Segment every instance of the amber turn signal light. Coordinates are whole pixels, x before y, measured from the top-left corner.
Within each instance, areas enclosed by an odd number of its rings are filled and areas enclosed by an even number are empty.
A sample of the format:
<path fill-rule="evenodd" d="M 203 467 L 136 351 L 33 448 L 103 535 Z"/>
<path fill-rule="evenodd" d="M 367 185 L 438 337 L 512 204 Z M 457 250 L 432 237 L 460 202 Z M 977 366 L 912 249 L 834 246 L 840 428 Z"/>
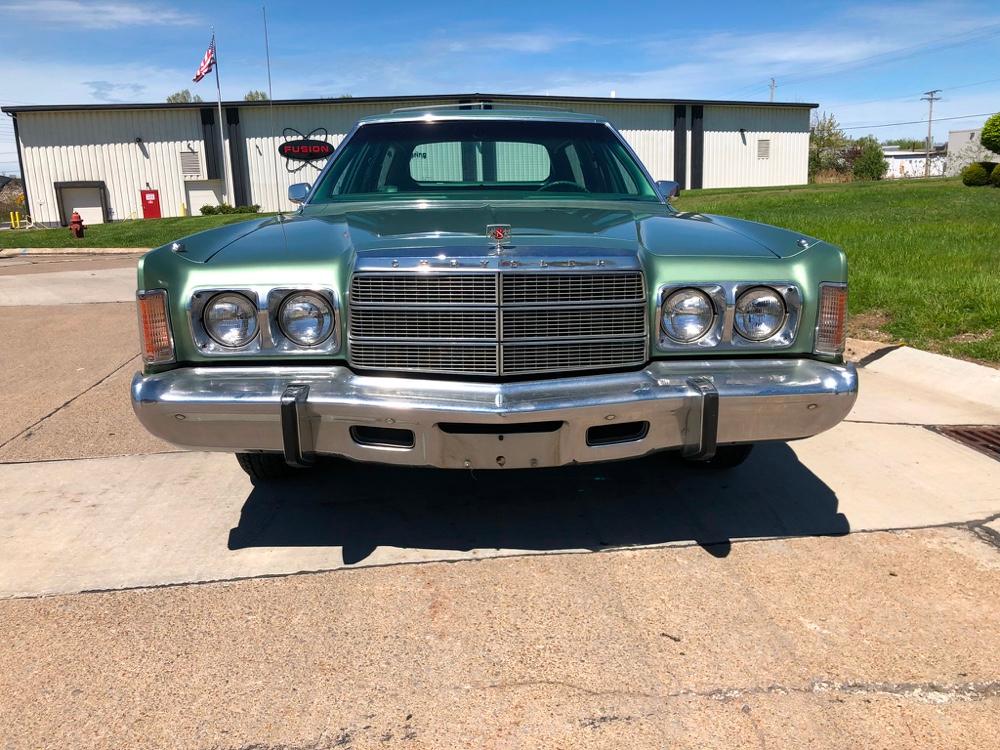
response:
<path fill-rule="evenodd" d="M 167 304 L 167 294 L 164 289 L 137 292 L 138 317 L 141 339 L 143 361 L 147 364 L 162 364 L 174 361 L 174 349 Z"/>
<path fill-rule="evenodd" d="M 821 283 L 820 288 L 819 310 L 817 321 L 814 351 L 818 354 L 835 356 L 843 353 L 845 347 L 848 291 L 847 285 L 842 283 Z"/>

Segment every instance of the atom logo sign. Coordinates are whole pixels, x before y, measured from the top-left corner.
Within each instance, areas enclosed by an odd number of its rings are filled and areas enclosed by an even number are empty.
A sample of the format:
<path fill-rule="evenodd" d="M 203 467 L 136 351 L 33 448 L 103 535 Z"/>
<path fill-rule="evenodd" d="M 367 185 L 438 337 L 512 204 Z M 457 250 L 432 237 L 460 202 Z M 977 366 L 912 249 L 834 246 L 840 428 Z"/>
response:
<path fill-rule="evenodd" d="M 325 140 L 330 136 L 326 128 L 321 127 L 304 134 L 293 128 L 284 128 L 283 133 L 285 141 L 278 146 L 278 153 L 286 159 L 286 170 L 291 173 L 297 172 L 309 165 L 320 171 L 321 167 L 317 162 L 329 158 L 334 152 L 334 147 Z"/>

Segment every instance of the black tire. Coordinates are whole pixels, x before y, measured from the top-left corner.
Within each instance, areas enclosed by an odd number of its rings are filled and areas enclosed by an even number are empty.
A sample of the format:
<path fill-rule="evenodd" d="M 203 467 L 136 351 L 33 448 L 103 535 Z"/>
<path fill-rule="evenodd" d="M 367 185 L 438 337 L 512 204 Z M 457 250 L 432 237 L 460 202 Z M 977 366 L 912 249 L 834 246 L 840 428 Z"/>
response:
<path fill-rule="evenodd" d="M 249 476 L 253 484 L 277 481 L 288 477 L 294 469 L 285 462 L 283 455 L 270 453 L 236 453 L 236 458 L 240 466 Z"/>
<path fill-rule="evenodd" d="M 703 468 L 707 470 L 726 470 L 734 468 L 743 463 L 752 452 L 753 444 L 738 444 L 718 446 L 714 457 L 704 461 L 694 460 L 688 461 L 691 465 Z"/>

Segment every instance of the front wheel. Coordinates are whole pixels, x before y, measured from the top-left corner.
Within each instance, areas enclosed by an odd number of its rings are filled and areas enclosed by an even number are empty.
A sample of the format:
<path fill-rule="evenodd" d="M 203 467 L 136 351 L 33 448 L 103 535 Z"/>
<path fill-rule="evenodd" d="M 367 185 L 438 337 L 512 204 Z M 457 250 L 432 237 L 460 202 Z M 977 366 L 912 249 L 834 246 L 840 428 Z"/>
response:
<path fill-rule="evenodd" d="M 743 463 L 749 456 L 753 448 L 753 444 L 737 444 L 731 445 L 718 446 L 714 456 L 707 460 L 689 460 L 688 464 L 708 470 L 726 470 L 734 468 Z"/>
<path fill-rule="evenodd" d="M 287 464 L 283 455 L 271 453 L 236 453 L 236 458 L 240 466 L 249 476 L 253 484 L 276 481 L 285 478 L 291 474 L 294 469 Z"/>

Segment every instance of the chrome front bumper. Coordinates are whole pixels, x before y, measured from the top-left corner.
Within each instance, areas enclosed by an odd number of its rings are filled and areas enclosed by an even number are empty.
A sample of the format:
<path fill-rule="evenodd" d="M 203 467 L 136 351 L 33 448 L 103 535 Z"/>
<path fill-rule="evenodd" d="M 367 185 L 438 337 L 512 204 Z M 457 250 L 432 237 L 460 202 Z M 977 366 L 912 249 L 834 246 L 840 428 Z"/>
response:
<path fill-rule="evenodd" d="M 526 468 L 629 458 L 665 449 L 680 449 L 692 457 L 708 458 L 719 444 L 805 438 L 833 427 L 847 415 L 856 399 L 858 383 L 854 366 L 791 359 L 653 362 L 642 371 L 507 383 L 487 383 L 358 375 L 345 367 L 188 367 L 150 376 L 135 375 L 131 389 L 133 409 L 149 432 L 177 445 L 203 450 L 284 452 L 290 463 L 308 463 L 313 454 L 333 454 L 364 461 L 450 468 Z M 645 428 L 622 429 L 619 442 L 595 439 L 594 435 L 615 438 L 614 425 L 645 424 Z M 405 441 L 370 439 L 381 434 L 410 436 Z"/>

